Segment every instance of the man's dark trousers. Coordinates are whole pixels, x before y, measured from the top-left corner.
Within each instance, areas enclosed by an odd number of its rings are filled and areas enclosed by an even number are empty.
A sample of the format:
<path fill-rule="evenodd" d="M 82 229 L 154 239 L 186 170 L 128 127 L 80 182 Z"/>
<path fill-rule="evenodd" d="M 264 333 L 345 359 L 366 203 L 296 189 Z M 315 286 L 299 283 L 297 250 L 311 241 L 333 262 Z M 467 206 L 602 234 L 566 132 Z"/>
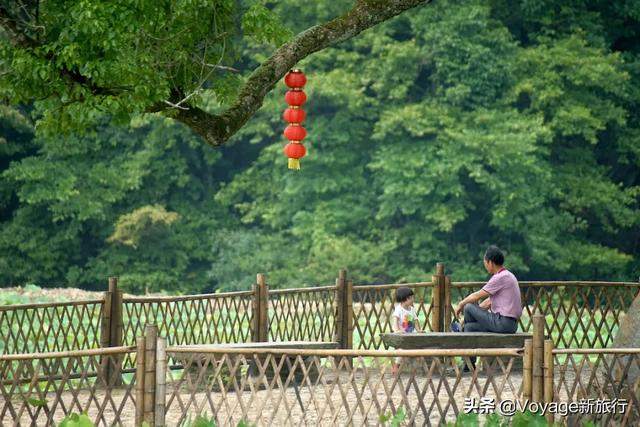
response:
<path fill-rule="evenodd" d="M 503 316 L 497 313 L 490 312 L 481 308 L 476 304 L 466 304 L 463 309 L 464 313 L 464 332 L 481 332 L 504 333 L 515 333 L 518 325 L 516 319 Z"/>
<path fill-rule="evenodd" d="M 512 318 L 503 316 L 497 313 L 493 313 L 483 309 L 476 304 L 466 304 L 463 309 L 464 313 L 464 332 L 481 332 L 504 333 L 516 333 L 518 324 L 516 320 Z M 471 357 L 470 362 L 475 369 L 476 357 Z"/>

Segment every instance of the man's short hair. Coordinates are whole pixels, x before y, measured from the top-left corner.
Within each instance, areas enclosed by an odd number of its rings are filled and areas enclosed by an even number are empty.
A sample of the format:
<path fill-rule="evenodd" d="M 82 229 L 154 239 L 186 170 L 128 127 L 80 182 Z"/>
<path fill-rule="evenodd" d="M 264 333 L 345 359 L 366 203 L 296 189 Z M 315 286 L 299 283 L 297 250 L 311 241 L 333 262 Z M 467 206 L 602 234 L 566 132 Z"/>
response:
<path fill-rule="evenodd" d="M 495 245 L 490 245 L 487 249 L 484 256 L 485 260 L 490 261 L 499 266 L 502 266 L 504 263 L 504 255 L 502 251 Z"/>
<path fill-rule="evenodd" d="M 401 287 L 397 289 L 396 294 L 396 302 L 401 303 L 406 301 L 409 297 L 414 295 L 414 294 L 413 290 L 408 287 Z"/>

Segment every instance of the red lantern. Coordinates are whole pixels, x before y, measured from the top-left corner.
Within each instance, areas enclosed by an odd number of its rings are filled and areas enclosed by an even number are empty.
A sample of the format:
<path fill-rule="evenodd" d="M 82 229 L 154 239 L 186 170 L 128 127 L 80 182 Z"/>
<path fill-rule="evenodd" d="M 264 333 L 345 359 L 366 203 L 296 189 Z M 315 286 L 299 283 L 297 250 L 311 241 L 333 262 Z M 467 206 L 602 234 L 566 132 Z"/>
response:
<path fill-rule="evenodd" d="M 306 95 L 304 91 L 300 90 L 288 90 L 285 95 L 285 101 L 291 106 L 300 106 L 304 104 L 306 100 Z"/>
<path fill-rule="evenodd" d="M 284 81 L 287 86 L 291 88 L 303 88 L 307 81 L 306 77 L 302 71 L 298 69 L 291 70 L 285 77 Z"/>
<path fill-rule="evenodd" d="M 284 80 L 286 85 L 290 88 L 285 95 L 285 100 L 290 107 L 285 110 L 283 114 L 283 119 L 290 124 L 284 129 L 284 136 L 290 141 L 284 148 L 284 152 L 288 158 L 288 165 L 289 169 L 300 169 L 300 163 L 299 159 L 305 156 L 306 152 L 306 148 L 302 145 L 301 141 L 306 137 L 307 133 L 305 128 L 300 125 L 306 118 L 306 112 L 300 108 L 306 101 L 306 94 L 302 89 L 307 81 L 306 77 L 299 69 L 295 69 L 286 74 Z"/>
<path fill-rule="evenodd" d="M 288 140 L 293 141 L 302 141 L 306 137 L 307 133 L 305 128 L 299 125 L 290 125 L 286 127 L 284 131 L 284 135 Z"/>
<path fill-rule="evenodd" d="M 301 143 L 297 142 L 290 142 L 284 147 L 284 151 L 285 155 L 289 158 L 288 163 L 289 169 L 293 169 L 300 170 L 300 164 L 299 159 L 306 155 L 306 149 Z"/>
<path fill-rule="evenodd" d="M 301 123 L 305 120 L 306 116 L 305 111 L 301 109 L 296 107 L 297 108 L 287 108 L 283 114 L 283 118 L 286 122 L 291 123 Z"/>

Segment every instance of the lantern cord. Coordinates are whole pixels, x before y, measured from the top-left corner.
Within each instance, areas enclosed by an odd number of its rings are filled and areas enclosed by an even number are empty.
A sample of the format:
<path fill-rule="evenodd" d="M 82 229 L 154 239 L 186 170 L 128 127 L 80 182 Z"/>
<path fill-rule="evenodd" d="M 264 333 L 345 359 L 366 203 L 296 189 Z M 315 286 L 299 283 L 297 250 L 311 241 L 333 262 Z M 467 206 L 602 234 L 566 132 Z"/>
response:
<path fill-rule="evenodd" d="M 300 170 L 300 163 L 299 159 L 291 158 L 289 158 L 288 161 L 288 168 L 291 169 Z"/>

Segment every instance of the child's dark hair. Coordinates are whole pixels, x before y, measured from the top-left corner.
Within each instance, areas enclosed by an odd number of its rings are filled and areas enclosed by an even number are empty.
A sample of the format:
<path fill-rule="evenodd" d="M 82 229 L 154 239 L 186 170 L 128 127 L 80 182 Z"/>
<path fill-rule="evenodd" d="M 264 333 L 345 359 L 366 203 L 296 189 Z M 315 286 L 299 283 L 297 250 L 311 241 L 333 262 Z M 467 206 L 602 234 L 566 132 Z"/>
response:
<path fill-rule="evenodd" d="M 414 294 L 413 290 L 407 287 L 401 287 L 397 289 L 396 294 L 396 302 L 401 303 L 406 301 L 409 297 L 414 295 Z"/>
<path fill-rule="evenodd" d="M 504 263 L 504 255 L 502 251 L 495 245 L 490 245 L 487 249 L 484 256 L 485 260 L 490 261 L 499 266 L 502 266 Z"/>

